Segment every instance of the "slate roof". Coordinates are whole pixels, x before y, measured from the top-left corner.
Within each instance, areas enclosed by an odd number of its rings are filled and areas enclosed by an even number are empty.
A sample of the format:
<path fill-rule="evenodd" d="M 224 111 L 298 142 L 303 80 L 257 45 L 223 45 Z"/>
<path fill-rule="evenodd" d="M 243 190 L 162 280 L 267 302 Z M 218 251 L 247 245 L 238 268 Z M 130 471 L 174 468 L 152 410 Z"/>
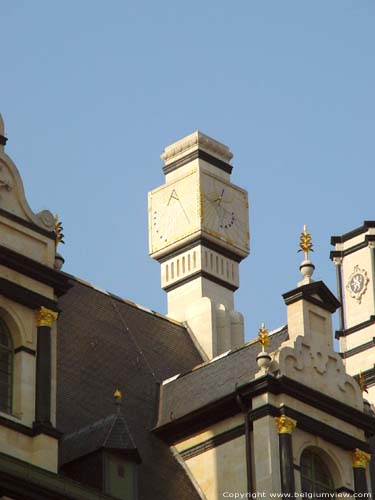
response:
<path fill-rule="evenodd" d="M 105 419 L 114 412 L 113 392 L 118 388 L 123 393 L 122 410 L 131 435 L 142 461 L 139 466 L 139 499 L 146 500 L 193 500 L 200 498 L 186 473 L 173 456 L 168 446 L 150 431 L 156 424 L 160 382 L 176 374 L 190 370 L 195 366 L 202 363 L 202 359 L 185 328 L 177 323 L 73 279 L 74 285 L 59 301 L 61 312 L 58 322 L 57 365 L 57 428 L 66 434 L 72 434 L 102 419 L 102 428 L 106 428 Z M 91 432 L 89 428 L 84 431 L 87 435 Z"/>
<path fill-rule="evenodd" d="M 256 362 L 256 356 L 261 351 L 258 343 L 249 342 L 243 346 L 218 357 L 190 371 L 162 384 L 160 388 L 160 400 L 157 427 L 160 427 L 202 408 L 236 391 L 236 387 L 247 383 L 254 379 L 254 375 L 259 369 Z M 277 350 L 284 341 L 289 338 L 286 325 L 270 336 L 270 346 L 266 349 L 270 352 Z"/>
<path fill-rule="evenodd" d="M 81 429 L 78 431 L 64 436 L 60 443 L 59 449 L 60 453 L 59 464 L 62 466 L 79 458 L 101 449 L 110 449 L 124 452 L 128 452 L 128 455 L 137 456 L 136 446 L 124 417 L 122 413 L 118 412 Z"/>

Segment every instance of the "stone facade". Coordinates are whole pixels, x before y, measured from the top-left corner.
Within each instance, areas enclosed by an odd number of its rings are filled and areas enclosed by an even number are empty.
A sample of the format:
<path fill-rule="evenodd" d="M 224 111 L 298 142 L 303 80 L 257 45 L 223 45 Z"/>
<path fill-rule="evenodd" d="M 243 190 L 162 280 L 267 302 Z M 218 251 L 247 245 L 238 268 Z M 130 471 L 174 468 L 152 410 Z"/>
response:
<path fill-rule="evenodd" d="M 1 353 L 11 376 L 3 377 L 9 402 L 0 413 L 0 497 L 7 499 L 69 499 L 178 500 L 245 498 L 255 494 L 268 499 L 272 493 L 284 493 L 294 497 L 302 492 L 361 493 L 375 490 L 375 470 L 371 456 L 374 452 L 375 417 L 370 404 L 375 403 L 374 343 L 375 307 L 375 223 L 367 220 L 362 227 L 332 240 L 335 248 L 331 256 L 337 267 L 339 301 L 322 281 L 312 281 L 312 264 L 306 258 L 301 268 L 303 279 L 295 289 L 283 294 L 288 325 L 244 344 L 244 319 L 235 307 L 234 292 L 239 286 L 240 261 L 249 255 L 248 199 L 246 191 L 231 182 L 232 154 L 228 147 L 198 131 L 165 148 L 163 155 L 165 184 L 149 193 L 150 255 L 161 264 L 161 284 L 168 297 L 168 318 L 116 297 L 61 271 L 56 248 L 59 232 L 51 212 L 33 213 L 27 202 L 18 169 L 5 153 L 4 124 L 0 118 L 0 314 Z M 338 309 L 341 317 L 339 354 L 334 349 L 331 315 Z M 108 392 L 116 382 L 115 403 Z M 119 388 L 124 388 L 124 403 Z"/>

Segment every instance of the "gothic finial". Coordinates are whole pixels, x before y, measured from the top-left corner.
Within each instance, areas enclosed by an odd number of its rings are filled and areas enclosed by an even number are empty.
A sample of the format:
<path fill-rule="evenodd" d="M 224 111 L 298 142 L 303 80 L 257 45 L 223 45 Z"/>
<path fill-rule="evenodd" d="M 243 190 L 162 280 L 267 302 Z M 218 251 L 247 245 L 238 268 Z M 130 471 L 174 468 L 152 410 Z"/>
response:
<path fill-rule="evenodd" d="M 315 267 L 312 262 L 308 258 L 309 252 L 313 252 L 313 246 L 311 234 L 307 232 L 307 227 L 308 226 L 304 225 L 300 237 L 299 248 L 298 252 L 304 252 L 304 259 L 301 264 L 299 268 L 304 279 L 298 284 L 301 286 L 312 282 L 311 275 L 312 277 Z"/>
<path fill-rule="evenodd" d="M 55 218 L 55 236 L 56 234 L 55 241 L 55 246 L 57 249 L 58 244 L 65 244 L 64 238 L 64 234 L 62 233 L 63 229 L 61 221 L 59 221 L 59 219 L 58 215 L 55 215 L 54 220 Z"/>
<path fill-rule="evenodd" d="M 270 341 L 269 340 L 269 333 L 263 321 L 260 328 L 259 327 L 258 335 L 258 339 L 260 343 L 262 346 L 262 351 L 264 352 L 266 346 L 268 346 Z"/>
<path fill-rule="evenodd" d="M 308 256 L 309 252 L 313 252 L 312 236 L 307 231 L 307 227 L 305 224 L 301 233 L 299 247 L 301 248 L 297 251 L 299 252 L 303 251 L 305 260 L 308 260 Z"/>
<path fill-rule="evenodd" d="M 259 368 L 262 370 L 267 372 L 270 366 L 272 358 L 270 354 L 265 351 L 265 347 L 267 347 L 270 342 L 269 337 L 269 333 L 263 321 L 260 328 L 259 328 L 257 341 L 262 345 L 262 351 L 257 355 L 256 360 Z"/>
<path fill-rule="evenodd" d="M 116 402 L 116 404 L 121 404 L 122 398 L 122 392 L 118 389 L 116 389 L 114 393 L 114 397 Z"/>

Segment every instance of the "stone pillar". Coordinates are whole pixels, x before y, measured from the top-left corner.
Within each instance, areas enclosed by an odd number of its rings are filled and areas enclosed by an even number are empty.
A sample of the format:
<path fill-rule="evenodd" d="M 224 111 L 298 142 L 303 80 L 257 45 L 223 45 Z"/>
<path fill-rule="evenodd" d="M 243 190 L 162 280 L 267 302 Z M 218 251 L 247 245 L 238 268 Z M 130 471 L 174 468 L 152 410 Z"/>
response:
<path fill-rule="evenodd" d="M 51 378 L 52 374 L 51 367 L 51 327 L 58 317 L 58 313 L 42 306 L 37 312 L 37 347 L 36 370 L 36 386 L 35 409 L 35 425 L 39 426 L 44 425 L 51 426 Z"/>
<path fill-rule="evenodd" d="M 280 465 L 281 487 L 282 493 L 288 494 L 288 498 L 294 498 L 295 489 L 294 470 L 292 442 L 292 434 L 297 422 L 289 417 L 282 415 L 280 417 L 276 417 L 275 420 L 279 436 L 279 455 Z"/>
<path fill-rule="evenodd" d="M 357 448 L 353 452 L 353 465 L 354 485 L 356 494 L 361 494 L 368 493 L 368 490 L 366 476 L 366 469 L 371 457 L 369 454 Z"/>

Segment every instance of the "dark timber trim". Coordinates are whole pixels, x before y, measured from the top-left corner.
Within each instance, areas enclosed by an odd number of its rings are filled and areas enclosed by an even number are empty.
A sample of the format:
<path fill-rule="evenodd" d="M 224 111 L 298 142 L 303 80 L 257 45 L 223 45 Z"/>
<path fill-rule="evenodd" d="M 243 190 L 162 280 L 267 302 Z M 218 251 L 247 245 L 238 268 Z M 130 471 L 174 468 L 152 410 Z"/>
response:
<path fill-rule="evenodd" d="M 374 338 L 370 341 L 366 343 L 360 345 L 356 347 L 341 353 L 340 354 L 343 359 L 345 359 L 352 356 L 367 350 L 374 347 L 375 345 L 375 337 L 372 337 Z"/>
<path fill-rule="evenodd" d="M 280 409 L 270 404 L 266 404 L 262 406 L 252 410 L 249 413 L 249 420 L 252 424 L 255 421 L 265 417 L 265 416 L 269 416 L 276 417 L 280 416 Z"/>
<path fill-rule="evenodd" d="M 363 225 L 351 231 L 340 236 L 332 236 L 331 239 L 331 245 L 335 245 L 337 243 L 343 243 L 357 236 L 366 232 L 370 228 L 374 228 L 375 226 L 375 221 L 364 221 Z"/>
<path fill-rule="evenodd" d="M 363 329 L 374 324 L 375 322 L 375 315 L 371 315 L 369 319 L 363 322 L 344 330 L 337 330 L 335 333 L 335 338 L 338 339 L 341 337 L 344 337 Z"/>
<path fill-rule="evenodd" d="M 44 434 L 54 438 L 59 439 L 62 437 L 63 433 L 57 429 L 52 426 L 51 424 L 45 423 L 34 422 L 33 425 L 33 429 L 34 435 L 37 435 Z"/>
<path fill-rule="evenodd" d="M 286 394 L 313 407 L 363 430 L 368 435 L 374 435 L 375 423 L 374 418 L 348 405 L 285 376 L 275 377 L 271 375 L 265 375 L 246 384 L 224 397 L 177 419 L 154 428 L 154 432 L 170 444 L 172 444 L 206 428 L 215 423 L 239 413 L 236 397 L 239 392 L 243 401 L 247 404 L 256 396 L 269 392 L 276 395 L 281 394 Z M 249 416 L 250 421 L 254 420 L 254 416 L 268 411 L 265 407 L 250 411 Z"/>
<path fill-rule="evenodd" d="M 37 331 L 37 348 L 36 371 L 36 386 L 35 409 L 35 425 L 51 426 L 51 328 L 48 326 L 38 326 Z"/>
<path fill-rule="evenodd" d="M 5 418 L 7 417 L 0 416 L 0 426 L 10 429 L 19 433 L 30 437 L 34 437 L 43 433 L 55 438 L 58 439 L 61 437 L 62 433 L 53 427 L 44 428 L 40 427 L 33 426 L 33 429 L 21 423 Z"/>
<path fill-rule="evenodd" d="M 338 298 L 341 305 L 339 309 L 339 314 L 340 330 L 344 330 L 345 328 L 345 319 L 343 303 L 343 286 L 342 269 L 342 265 L 343 264 L 340 263 L 336 264 L 336 278 L 337 280 Z"/>
<path fill-rule="evenodd" d="M 357 495 L 360 494 L 368 493 L 367 481 L 366 476 L 366 469 L 364 468 L 353 468 L 354 484 L 355 492 Z"/>
<path fill-rule="evenodd" d="M 36 351 L 33 349 L 29 348 L 25 346 L 18 346 L 14 351 L 15 355 L 16 354 L 20 352 L 24 352 L 34 356 L 36 355 Z"/>
<path fill-rule="evenodd" d="M 43 306 L 54 311 L 59 311 L 56 301 L 50 299 L 38 293 L 32 291 L 28 289 L 3 278 L 0 278 L 0 293 L 10 299 L 32 309 L 36 310 Z"/>
<path fill-rule="evenodd" d="M 291 408 L 285 405 L 281 408 L 268 404 L 249 412 L 249 421 L 253 422 L 269 415 L 274 417 L 284 414 L 289 417 L 297 420 L 297 427 L 305 432 L 316 435 L 333 444 L 347 450 L 351 450 L 359 448 L 365 451 L 370 451 L 368 443 L 355 438 L 333 427 Z M 241 425 L 207 440 L 182 452 L 181 455 L 184 460 L 187 460 L 220 445 L 244 435 L 245 431 L 244 425 Z M 283 490 L 284 493 L 294 493 L 294 486 L 291 482 L 291 475 L 288 473 L 294 469 L 291 451 L 291 435 L 285 434 L 280 434 L 280 459 L 284 455 L 283 466 L 283 476 L 285 480 Z"/>
<path fill-rule="evenodd" d="M 368 443 L 357 439 L 333 427 L 323 423 L 319 420 L 317 420 L 287 406 L 283 406 L 280 408 L 270 404 L 266 404 L 250 412 L 249 417 L 250 421 L 252 422 L 269 415 L 275 417 L 282 415 L 285 415 L 297 421 L 297 428 L 298 428 L 311 434 L 314 434 L 344 449 L 351 450 L 358 448 L 362 449 L 366 451 L 370 449 Z"/>
<path fill-rule="evenodd" d="M 20 217 L 1 208 L 0 209 L 0 216 L 2 216 L 32 230 L 50 239 L 55 240 L 56 236 L 54 231 L 49 231 L 40 227 L 33 223 L 25 220 Z"/>
<path fill-rule="evenodd" d="M 45 284 L 53 288 L 57 296 L 60 297 L 70 289 L 73 285 L 73 284 L 69 276 L 61 272 L 55 270 L 19 253 L 1 245 L 0 246 L 0 264 L 5 266 L 31 278 L 37 281 Z"/>
<path fill-rule="evenodd" d="M 368 242 L 364 241 L 362 242 L 344 250 L 335 250 L 330 252 L 330 259 L 332 260 L 335 258 L 342 258 L 366 247 L 368 246 Z"/>
<path fill-rule="evenodd" d="M 347 450 L 352 450 L 356 448 L 359 448 L 367 452 L 370 450 L 369 444 L 356 438 L 333 427 L 289 407 L 285 406 L 282 410 L 288 416 L 296 420 L 297 420 L 297 427 L 304 431 L 318 436 L 329 442 Z"/>
<path fill-rule="evenodd" d="M 375 385 L 375 364 L 373 367 L 365 371 L 361 372 L 362 375 L 364 379 L 364 381 L 367 387 L 371 387 L 371 386 Z M 359 374 L 354 375 L 354 377 L 357 381 L 359 378 Z"/>
<path fill-rule="evenodd" d="M 68 478 L 48 471 L 21 460 L 9 456 L 0 452 L 0 491 L 2 495 L 19 500 L 108 500 L 114 498 Z"/>
<path fill-rule="evenodd" d="M 372 496 L 372 498 L 375 498 L 375 436 L 371 436 L 368 440 L 371 452 L 371 459 L 369 463 L 370 481 Z"/>
<path fill-rule="evenodd" d="M 245 437 L 245 448 L 246 460 L 247 482 L 247 493 L 250 494 L 254 492 L 254 484 L 252 470 L 252 462 L 251 435 L 250 436 L 251 427 L 249 419 L 249 415 L 251 407 L 242 400 L 240 393 L 237 393 L 237 402 L 243 414 L 245 425 L 244 423 Z"/>
<path fill-rule="evenodd" d="M 198 271 L 177 281 L 170 285 L 164 286 L 163 289 L 168 292 L 177 288 L 184 284 L 194 280 L 200 277 L 207 279 L 229 290 L 234 291 L 238 289 L 238 286 L 229 283 L 205 271 Z"/>
<path fill-rule="evenodd" d="M 283 294 L 283 297 L 286 305 L 292 304 L 300 300 L 305 300 L 326 310 L 333 314 L 341 305 L 334 295 L 324 283 L 323 281 L 317 281 L 297 288 Z M 316 298 L 316 294 L 320 299 L 320 300 Z"/>
<path fill-rule="evenodd" d="M 235 439 L 245 434 L 245 425 L 241 425 L 220 434 L 216 435 L 209 439 L 204 441 L 181 452 L 181 457 L 185 460 L 187 460 L 203 453 L 211 449 L 219 446 Z"/>
<path fill-rule="evenodd" d="M 162 263 L 185 252 L 194 248 L 199 245 L 201 245 L 208 249 L 212 250 L 225 257 L 233 260 L 236 262 L 241 262 L 244 257 L 242 257 L 232 251 L 229 250 L 203 236 L 199 235 L 186 245 L 156 259 L 160 263 Z"/>
<path fill-rule="evenodd" d="M 295 498 L 295 486 L 294 473 L 293 460 L 292 439 L 292 435 L 284 433 L 279 435 L 279 458 L 280 464 L 281 486 L 281 491 L 289 497 L 287 498 Z"/>
<path fill-rule="evenodd" d="M 330 252 L 330 256 L 331 260 L 338 257 L 338 258 L 342 258 L 355 252 L 364 248 L 367 248 L 369 243 L 375 241 L 375 235 L 366 235 L 364 241 L 350 247 L 344 250 L 338 250 L 332 251 Z"/>
<path fill-rule="evenodd" d="M 215 157 L 201 149 L 197 149 L 189 154 L 167 165 L 163 166 L 163 171 L 165 175 L 198 158 L 203 160 L 212 165 L 229 174 L 233 171 L 233 166 Z"/>

